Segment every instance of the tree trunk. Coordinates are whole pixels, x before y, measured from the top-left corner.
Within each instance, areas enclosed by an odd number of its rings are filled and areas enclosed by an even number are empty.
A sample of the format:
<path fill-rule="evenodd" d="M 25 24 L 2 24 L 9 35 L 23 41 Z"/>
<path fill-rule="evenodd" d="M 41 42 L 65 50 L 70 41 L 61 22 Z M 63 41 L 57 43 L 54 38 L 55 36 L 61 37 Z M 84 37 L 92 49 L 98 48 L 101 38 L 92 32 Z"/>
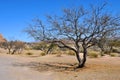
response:
<path fill-rule="evenodd" d="M 110 48 L 109 52 L 110 50 L 109 55 L 113 52 L 113 48 L 114 47 L 110 46 Z"/>
<path fill-rule="evenodd" d="M 46 53 L 46 54 L 50 54 L 54 46 L 54 43 L 52 42 L 49 47 Z"/>
<path fill-rule="evenodd" d="M 103 56 L 104 56 L 105 50 L 102 46 L 100 49 L 101 49 L 100 55 Z"/>
<path fill-rule="evenodd" d="M 15 54 L 16 50 L 13 50 L 12 54 L 11 52 L 12 55 Z"/>
<path fill-rule="evenodd" d="M 11 49 L 9 47 L 8 49 L 8 54 L 10 54 L 11 53 Z"/>
<path fill-rule="evenodd" d="M 79 55 L 79 52 L 76 52 L 76 57 L 78 61 L 78 63 L 79 63 L 77 68 L 79 68 L 79 66 L 81 63 L 81 59 Z"/>
<path fill-rule="evenodd" d="M 48 47 L 50 48 L 47 50 L 46 54 L 50 54 L 51 52 L 52 47 Z"/>
<path fill-rule="evenodd" d="M 87 54 L 87 48 L 83 48 L 83 58 L 81 62 L 78 66 L 78 68 L 83 68 L 85 65 Z"/>

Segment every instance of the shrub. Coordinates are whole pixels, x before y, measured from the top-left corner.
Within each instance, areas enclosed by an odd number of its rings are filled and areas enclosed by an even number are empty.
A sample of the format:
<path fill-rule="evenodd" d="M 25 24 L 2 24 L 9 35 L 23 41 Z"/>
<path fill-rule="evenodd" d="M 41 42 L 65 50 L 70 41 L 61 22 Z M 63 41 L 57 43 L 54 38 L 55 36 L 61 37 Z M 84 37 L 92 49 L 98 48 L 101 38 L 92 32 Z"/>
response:
<path fill-rule="evenodd" d="M 44 51 L 44 50 L 48 49 L 47 44 L 45 43 L 39 43 L 35 45 L 32 47 L 32 48 L 36 50 L 40 50 Z"/>
<path fill-rule="evenodd" d="M 61 57 L 61 54 L 56 54 L 56 57 Z"/>
<path fill-rule="evenodd" d="M 56 57 L 61 57 L 61 56 L 63 53 L 63 51 L 58 51 L 56 55 Z"/>
<path fill-rule="evenodd" d="M 96 52 L 92 51 L 93 52 L 89 52 L 88 55 L 90 58 L 97 58 L 98 56 L 98 54 Z"/>
<path fill-rule="evenodd" d="M 100 56 L 104 56 L 106 55 L 102 52 L 100 52 Z"/>
<path fill-rule="evenodd" d="M 41 56 L 45 56 L 47 54 L 45 52 L 41 52 Z"/>
<path fill-rule="evenodd" d="M 33 53 L 29 52 L 27 52 L 26 55 L 33 55 Z"/>
<path fill-rule="evenodd" d="M 53 54 L 62 54 L 62 51 L 59 49 L 54 49 L 56 50 L 52 50 L 51 53 L 51 54 L 55 55 Z"/>
<path fill-rule="evenodd" d="M 76 54 L 72 51 L 70 50 L 66 52 L 68 53 L 66 54 L 70 55 L 74 55 Z"/>
<path fill-rule="evenodd" d="M 50 53 L 52 54 L 57 54 L 58 52 L 57 51 L 53 51 L 53 52 Z"/>
<path fill-rule="evenodd" d="M 115 57 L 117 55 L 115 53 L 111 53 L 110 55 L 111 57 Z"/>
<path fill-rule="evenodd" d="M 117 49 L 113 49 L 112 52 L 117 53 L 119 53 L 120 51 Z"/>
<path fill-rule="evenodd" d="M 105 52 L 104 50 L 104 54 L 110 54 L 110 51 L 106 50 Z"/>

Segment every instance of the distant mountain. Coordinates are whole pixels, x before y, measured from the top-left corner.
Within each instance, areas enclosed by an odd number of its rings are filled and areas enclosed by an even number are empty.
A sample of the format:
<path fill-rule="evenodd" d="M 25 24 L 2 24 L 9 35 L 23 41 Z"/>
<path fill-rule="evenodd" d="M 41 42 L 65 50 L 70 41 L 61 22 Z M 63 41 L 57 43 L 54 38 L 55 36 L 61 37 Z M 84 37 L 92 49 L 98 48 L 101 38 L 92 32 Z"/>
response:
<path fill-rule="evenodd" d="M 7 41 L 2 35 L 1 33 L 0 35 L 0 42 L 6 42 Z"/>

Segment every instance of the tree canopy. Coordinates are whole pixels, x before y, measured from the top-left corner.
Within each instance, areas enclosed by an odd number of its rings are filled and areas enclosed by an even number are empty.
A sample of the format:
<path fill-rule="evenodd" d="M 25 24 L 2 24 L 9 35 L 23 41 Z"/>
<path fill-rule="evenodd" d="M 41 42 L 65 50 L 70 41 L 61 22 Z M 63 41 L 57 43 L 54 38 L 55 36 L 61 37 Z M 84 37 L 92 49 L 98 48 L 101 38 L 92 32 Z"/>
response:
<path fill-rule="evenodd" d="M 76 57 L 79 63 L 78 66 L 78 68 L 84 67 L 86 61 L 86 57 L 88 52 L 87 49 L 92 46 L 98 43 L 103 40 L 104 37 L 110 39 L 111 37 L 111 35 L 116 34 L 118 35 L 120 30 L 120 16 L 113 15 L 109 12 L 106 11 L 105 6 L 106 8 L 106 3 L 101 4 L 103 5 L 97 6 L 90 6 L 90 8 L 88 9 L 83 8 L 85 7 L 69 8 L 65 8 L 63 11 L 63 15 L 59 16 L 47 16 L 47 22 L 49 22 L 49 25 L 44 25 L 40 19 L 36 19 L 35 24 L 36 25 L 31 24 L 25 31 L 27 33 L 35 39 L 37 39 L 43 41 L 47 41 L 56 43 L 59 47 L 67 48 L 74 51 L 76 55 Z M 66 39 L 71 41 L 72 43 L 73 41 L 74 46 L 69 45 L 64 42 L 63 39 Z M 82 46 L 83 52 L 83 58 L 80 58 L 79 53 L 80 55 L 80 46 Z"/>

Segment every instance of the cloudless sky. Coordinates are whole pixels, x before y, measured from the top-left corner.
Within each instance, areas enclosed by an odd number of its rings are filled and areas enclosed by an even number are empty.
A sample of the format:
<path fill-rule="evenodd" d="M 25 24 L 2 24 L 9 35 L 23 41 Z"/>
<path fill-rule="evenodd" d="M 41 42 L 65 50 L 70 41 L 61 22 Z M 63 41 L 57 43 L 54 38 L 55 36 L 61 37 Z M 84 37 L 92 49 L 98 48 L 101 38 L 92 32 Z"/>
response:
<path fill-rule="evenodd" d="M 114 13 L 120 13 L 120 0 L 0 0 L 0 33 L 8 40 L 20 40 L 28 42 L 33 41 L 33 39 L 28 37 L 28 35 L 22 32 L 34 18 L 39 17 L 41 19 L 45 19 L 45 15 L 50 14 L 50 15 L 55 14 L 59 15 L 60 14 L 61 14 L 63 8 L 68 8 L 76 6 L 76 7 L 82 5 L 87 8 L 89 5 L 90 4 L 95 4 L 95 5 L 100 3 L 100 4 L 105 1 L 107 1 L 108 2 L 109 10 Z"/>

